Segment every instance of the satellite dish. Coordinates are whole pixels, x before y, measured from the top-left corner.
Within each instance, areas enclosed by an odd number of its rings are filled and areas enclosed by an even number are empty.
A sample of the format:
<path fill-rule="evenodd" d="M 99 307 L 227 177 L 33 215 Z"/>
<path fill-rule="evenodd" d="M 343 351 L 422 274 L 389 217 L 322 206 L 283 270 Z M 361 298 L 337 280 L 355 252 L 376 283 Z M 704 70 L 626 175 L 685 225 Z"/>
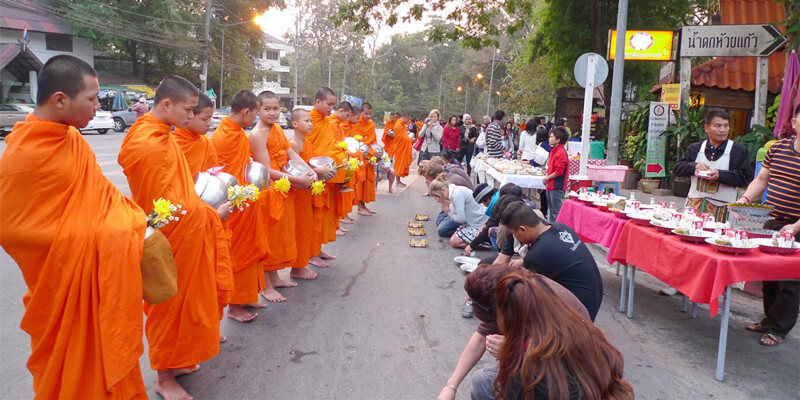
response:
<path fill-rule="evenodd" d="M 602 56 L 596 53 L 588 52 L 590 53 L 585 53 L 579 57 L 574 66 L 574 75 L 576 80 L 581 87 L 586 87 L 587 81 L 588 68 L 591 66 L 594 70 L 594 75 L 593 86 L 596 87 L 603 83 L 606 79 L 608 75 L 608 65 Z"/>

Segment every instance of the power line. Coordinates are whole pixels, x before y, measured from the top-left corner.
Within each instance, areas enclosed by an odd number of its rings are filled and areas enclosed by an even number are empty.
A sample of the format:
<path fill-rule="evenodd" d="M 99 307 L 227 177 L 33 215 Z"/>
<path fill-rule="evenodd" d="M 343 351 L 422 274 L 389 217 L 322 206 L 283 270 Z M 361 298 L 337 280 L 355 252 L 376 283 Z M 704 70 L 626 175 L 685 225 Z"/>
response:
<path fill-rule="evenodd" d="M 192 22 L 177 20 L 163 18 L 144 14 L 139 13 L 132 11 L 127 10 L 94 0 L 84 0 L 86 1 L 121 12 L 133 15 L 139 16 L 144 18 L 162 21 L 172 23 L 182 24 L 196 26 L 201 26 L 202 24 L 196 22 Z"/>

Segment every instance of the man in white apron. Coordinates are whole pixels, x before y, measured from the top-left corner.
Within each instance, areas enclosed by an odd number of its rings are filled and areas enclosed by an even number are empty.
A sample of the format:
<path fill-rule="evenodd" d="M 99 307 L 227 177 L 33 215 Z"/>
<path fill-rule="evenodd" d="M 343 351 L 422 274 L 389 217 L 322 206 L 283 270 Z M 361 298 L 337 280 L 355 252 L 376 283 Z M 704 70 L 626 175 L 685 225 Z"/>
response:
<path fill-rule="evenodd" d="M 737 187 L 745 186 L 753 178 L 753 168 L 750 161 L 747 149 L 741 144 L 728 140 L 730 129 L 730 117 L 728 113 L 722 110 L 713 109 L 706 112 L 704 128 L 707 134 L 707 140 L 690 145 L 682 159 L 676 163 L 674 170 L 676 176 L 691 177 L 691 185 L 686 202 L 685 207 L 695 207 L 699 213 L 707 213 L 713 216 L 716 221 L 727 221 L 727 210 L 726 205 L 737 200 Z"/>

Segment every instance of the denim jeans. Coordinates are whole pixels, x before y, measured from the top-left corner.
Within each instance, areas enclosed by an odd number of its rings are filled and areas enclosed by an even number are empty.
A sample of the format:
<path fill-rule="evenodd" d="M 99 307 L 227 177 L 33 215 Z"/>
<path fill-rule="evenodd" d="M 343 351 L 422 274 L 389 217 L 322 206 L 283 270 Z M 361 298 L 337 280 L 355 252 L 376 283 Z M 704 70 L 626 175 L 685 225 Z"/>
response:
<path fill-rule="evenodd" d="M 448 237 L 452 236 L 461 224 L 458 223 L 452 220 L 444 211 L 440 211 L 436 221 L 438 228 L 438 235 L 441 237 Z"/>
<path fill-rule="evenodd" d="M 472 386 L 471 397 L 472 400 L 495 400 L 493 384 L 499 372 L 499 363 L 495 362 L 489 366 L 478 370 L 474 372 L 471 381 Z"/>
<path fill-rule="evenodd" d="M 563 201 L 564 191 L 562 190 L 550 190 L 546 192 L 547 203 L 548 205 L 548 222 L 551 224 L 555 222 L 561 207 Z"/>

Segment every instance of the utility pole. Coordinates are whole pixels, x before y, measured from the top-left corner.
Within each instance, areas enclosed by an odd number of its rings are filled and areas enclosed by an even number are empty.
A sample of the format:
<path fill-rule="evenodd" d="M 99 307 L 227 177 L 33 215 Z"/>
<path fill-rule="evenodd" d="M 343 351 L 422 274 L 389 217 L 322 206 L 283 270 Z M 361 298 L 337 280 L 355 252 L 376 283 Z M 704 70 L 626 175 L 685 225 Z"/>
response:
<path fill-rule="evenodd" d="M 437 103 L 437 108 L 441 110 L 442 106 L 441 108 L 442 102 L 441 104 L 442 96 L 442 83 L 443 73 L 440 73 L 439 86 L 438 90 Z"/>
<path fill-rule="evenodd" d="M 345 52 L 345 56 L 344 63 L 342 81 L 342 88 L 340 94 L 342 97 L 345 93 L 346 81 L 346 76 L 348 63 L 349 51 Z"/>
<path fill-rule="evenodd" d="M 327 87 L 329 88 L 332 86 L 331 81 L 331 65 L 332 61 L 331 57 L 329 57 L 328 62 L 328 83 Z"/>
<path fill-rule="evenodd" d="M 205 93 L 207 89 L 209 59 L 210 41 L 210 29 L 212 10 L 212 0 L 206 0 L 205 19 L 203 47 L 203 60 L 201 78 L 201 93 Z"/>
<path fill-rule="evenodd" d="M 223 24 L 221 31 L 222 37 L 221 43 L 221 47 L 220 76 L 220 85 L 218 97 L 219 99 L 219 108 L 223 108 L 223 102 L 222 98 L 223 94 L 223 86 L 224 78 L 223 74 L 224 70 L 224 57 L 225 51 L 224 53 L 225 45 L 225 27 Z"/>
<path fill-rule="evenodd" d="M 464 89 L 465 93 L 464 108 L 464 113 L 462 114 L 466 114 L 467 112 L 468 94 L 468 90 L 469 86 L 465 84 Z"/>
<path fill-rule="evenodd" d="M 608 150 L 607 161 L 609 165 L 616 165 L 618 161 L 619 151 L 621 110 L 624 84 L 623 80 L 624 70 L 624 52 L 626 40 L 628 0 L 618 0 L 617 34 L 616 53 L 613 69 L 611 102 L 610 109 L 608 139 Z"/>
<path fill-rule="evenodd" d="M 489 90 L 488 93 L 487 104 L 486 115 L 492 116 L 490 109 L 491 109 L 491 105 L 493 85 L 493 77 L 495 66 L 495 60 L 497 52 L 499 52 L 499 49 L 496 49 L 493 53 L 490 76 Z"/>

